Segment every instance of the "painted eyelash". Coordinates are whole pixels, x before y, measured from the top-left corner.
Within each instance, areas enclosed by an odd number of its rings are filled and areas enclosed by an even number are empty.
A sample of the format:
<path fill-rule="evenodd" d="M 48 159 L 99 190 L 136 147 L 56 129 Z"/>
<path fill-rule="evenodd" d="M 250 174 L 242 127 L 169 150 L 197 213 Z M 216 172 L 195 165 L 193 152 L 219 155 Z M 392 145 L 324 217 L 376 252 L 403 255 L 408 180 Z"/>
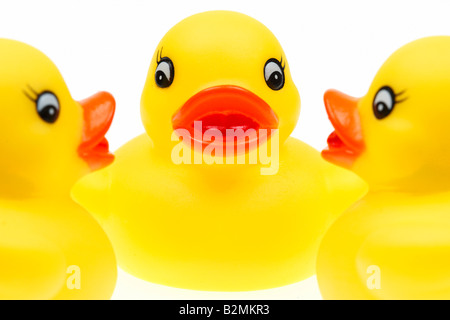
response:
<path fill-rule="evenodd" d="M 408 97 L 406 97 L 404 98 L 399 100 L 395 100 L 395 103 L 401 103 L 408 99 Z"/>
<path fill-rule="evenodd" d="M 403 90 L 398 93 L 394 93 L 396 97 L 405 93 L 406 91 L 407 90 Z"/>
<path fill-rule="evenodd" d="M 160 50 L 158 50 L 156 58 L 156 62 L 158 65 L 161 61 L 162 57 L 162 52 L 163 48 L 162 46 Z"/>
<path fill-rule="evenodd" d="M 284 71 L 285 67 L 285 63 L 283 66 L 283 56 L 281 56 L 280 63 L 280 65 L 283 71 Z"/>
<path fill-rule="evenodd" d="M 28 83 L 27 88 L 34 94 L 35 98 L 34 98 L 25 90 L 23 90 L 23 92 L 27 98 L 29 98 L 31 101 L 36 102 L 39 95 L 36 90 L 34 90 Z"/>
<path fill-rule="evenodd" d="M 394 93 L 396 100 L 395 98 L 395 103 L 399 103 L 403 102 L 408 99 L 408 97 L 402 98 L 404 99 L 397 100 L 397 97 L 404 94 L 406 91 L 407 90 L 403 90 L 398 93 Z"/>

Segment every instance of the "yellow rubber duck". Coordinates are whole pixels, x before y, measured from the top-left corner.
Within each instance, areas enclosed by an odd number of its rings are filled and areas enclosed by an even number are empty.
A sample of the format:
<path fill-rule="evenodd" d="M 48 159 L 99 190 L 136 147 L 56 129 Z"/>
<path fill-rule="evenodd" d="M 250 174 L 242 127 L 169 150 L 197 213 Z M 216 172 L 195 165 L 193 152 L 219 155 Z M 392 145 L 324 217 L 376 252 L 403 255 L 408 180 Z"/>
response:
<path fill-rule="evenodd" d="M 97 217 L 112 240 L 121 268 L 142 279 L 174 287 L 216 291 L 232 291 L 253 290 L 281 286 L 305 279 L 314 273 L 316 253 L 321 236 L 333 219 L 365 192 L 365 185 L 355 174 L 324 162 L 316 150 L 289 136 L 296 124 L 300 108 L 299 94 L 292 80 L 285 54 L 274 35 L 261 23 L 243 14 L 225 11 L 211 11 L 189 17 L 172 28 L 160 42 L 152 59 L 141 101 L 141 113 L 146 132 L 117 150 L 114 165 L 82 178 L 73 189 L 74 198 Z M 211 146 L 203 136 L 210 129 L 220 134 L 237 129 L 268 130 L 243 142 L 228 136 L 212 139 L 220 147 L 209 153 Z M 270 146 L 271 161 L 252 163 L 247 159 Z M 230 147 L 232 151 L 246 146 L 245 152 L 227 153 L 223 149 Z M 247 161 L 237 162 L 243 154 Z M 202 124 L 199 130 L 196 125 L 200 120 Z"/>
<path fill-rule="evenodd" d="M 327 299 L 450 299 L 450 293 L 450 131 L 447 120 L 450 116 L 450 36 L 437 36 L 417 40 L 404 46 L 393 54 L 380 69 L 366 95 L 360 99 L 353 98 L 333 90 L 326 92 L 324 99 L 329 116 L 335 130 L 328 140 L 329 147 L 322 152 L 325 159 L 351 169 L 367 181 L 370 188 L 369 193 L 336 221 L 327 233 L 320 248 L 317 267 L 317 275 L 322 295 Z"/>
<path fill-rule="evenodd" d="M 106 235 L 94 218 L 70 198 L 70 190 L 77 179 L 94 169 L 103 167 L 112 161 L 113 157 L 108 151 L 108 145 L 104 135 L 108 129 L 114 113 L 115 103 L 113 97 L 104 91 L 79 103 L 73 100 L 57 68 L 44 54 L 32 47 L 21 42 L 0 38 L 0 126 L 1 130 L 0 147 L 2 154 L 0 163 L 0 299 L 107 299 L 112 295 L 115 285 L 117 270 L 113 249 Z"/>

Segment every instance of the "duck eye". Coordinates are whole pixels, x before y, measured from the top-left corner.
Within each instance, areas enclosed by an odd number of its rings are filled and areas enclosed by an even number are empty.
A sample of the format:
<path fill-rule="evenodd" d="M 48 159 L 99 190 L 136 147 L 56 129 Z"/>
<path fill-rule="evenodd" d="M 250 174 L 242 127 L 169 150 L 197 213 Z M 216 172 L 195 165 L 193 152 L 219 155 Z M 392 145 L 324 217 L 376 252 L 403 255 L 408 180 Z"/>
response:
<path fill-rule="evenodd" d="M 167 57 L 163 57 L 158 63 L 155 73 L 155 81 L 157 85 L 161 88 L 166 88 L 170 86 L 173 82 L 174 78 L 174 67 L 172 61 Z"/>
<path fill-rule="evenodd" d="M 396 96 L 393 90 L 389 86 L 385 86 L 378 90 L 373 102 L 373 110 L 374 114 L 377 119 L 382 119 L 388 116 L 392 111 L 394 107 L 396 102 L 395 98 Z"/>
<path fill-rule="evenodd" d="M 284 85 L 285 80 L 284 73 L 284 69 L 281 65 L 281 64 L 277 59 L 271 58 L 265 63 L 264 70 L 264 75 L 266 83 L 272 90 L 280 90 Z"/>
<path fill-rule="evenodd" d="M 55 94 L 49 91 L 45 91 L 38 96 L 36 100 L 36 109 L 41 119 L 48 123 L 54 123 L 58 118 L 60 110 L 59 102 Z"/>

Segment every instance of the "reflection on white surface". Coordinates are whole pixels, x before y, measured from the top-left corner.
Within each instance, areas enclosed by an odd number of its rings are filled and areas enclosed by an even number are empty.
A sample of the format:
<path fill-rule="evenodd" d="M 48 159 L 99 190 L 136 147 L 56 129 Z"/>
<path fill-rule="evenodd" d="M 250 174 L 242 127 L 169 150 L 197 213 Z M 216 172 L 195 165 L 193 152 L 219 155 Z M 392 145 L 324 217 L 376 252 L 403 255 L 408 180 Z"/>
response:
<path fill-rule="evenodd" d="M 161 300 L 181 300 L 185 299 L 190 300 L 235 300 L 258 300 L 297 299 L 319 300 L 321 297 L 315 276 L 309 278 L 303 281 L 290 285 L 272 289 L 255 291 L 241 292 L 221 292 L 199 291 L 180 289 L 150 283 L 135 277 L 119 269 L 117 284 L 112 299 L 116 300 L 121 299 L 138 299 Z"/>

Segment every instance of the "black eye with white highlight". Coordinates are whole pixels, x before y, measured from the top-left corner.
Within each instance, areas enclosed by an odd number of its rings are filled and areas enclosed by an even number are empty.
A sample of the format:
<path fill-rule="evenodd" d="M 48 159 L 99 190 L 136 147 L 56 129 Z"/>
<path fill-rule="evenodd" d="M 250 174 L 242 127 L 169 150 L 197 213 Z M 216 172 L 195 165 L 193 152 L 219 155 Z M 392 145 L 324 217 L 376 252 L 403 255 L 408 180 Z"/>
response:
<path fill-rule="evenodd" d="M 395 99 L 399 95 L 403 93 L 396 94 L 390 86 L 384 86 L 378 90 L 373 101 L 373 110 L 374 114 L 377 119 L 383 119 L 387 117 L 393 110 L 396 104 L 403 101 L 404 99 L 399 101 Z"/>
<path fill-rule="evenodd" d="M 58 119 L 60 111 L 60 107 L 58 99 L 55 94 L 49 91 L 45 91 L 38 95 L 37 99 L 35 100 L 37 112 L 41 119 L 48 123 L 54 123 Z"/>
<path fill-rule="evenodd" d="M 166 57 L 162 57 L 158 62 L 155 73 L 155 81 L 157 85 L 161 88 L 166 88 L 170 86 L 173 82 L 174 78 L 174 67 L 172 62 L 170 58 Z"/>
<path fill-rule="evenodd" d="M 285 81 L 284 68 L 281 63 L 281 62 L 274 58 L 272 58 L 266 61 L 264 68 L 264 76 L 266 83 L 267 84 L 269 88 L 276 91 L 282 89 L 284 85 Z"/>

